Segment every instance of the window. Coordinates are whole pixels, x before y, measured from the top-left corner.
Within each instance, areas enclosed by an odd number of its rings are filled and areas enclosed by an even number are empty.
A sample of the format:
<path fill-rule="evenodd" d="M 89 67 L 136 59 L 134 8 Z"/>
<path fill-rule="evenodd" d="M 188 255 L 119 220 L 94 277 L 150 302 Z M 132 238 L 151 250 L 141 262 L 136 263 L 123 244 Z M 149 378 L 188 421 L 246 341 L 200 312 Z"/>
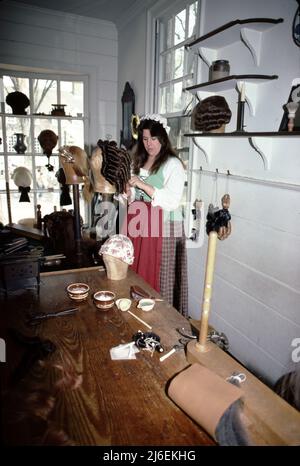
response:
<path fill-rule="evenodd" d="M 157 54 L 155 75 L 157 92 L 155 110 L 166 117 L 170 128 L 170 139 L 177 152 L 187 169 L 188 167 L 190 152 L 190 140 L 183 135 L 190 132 L 190 119 L 191 111 L 196 102 L 190 92 L 184 92 L 185 88 L 195 83 L 197 70 L 197 56 L 186 49 L 185 45 L 193 40 L 199 34 L 200 12 L 200 1 L 189 2 L 180 2 L 181 7 L 177 7 L 179 2 L 172 5 L 162 16 L 157 15 L 157 27 L 156 46 Z M 188 205 L 190 187 L 188 185 L 188 169 L 186 175 L 185 191 L 183 197 L 183 207 L 185 212 L 186 226 L 186 232 L 191 229 L 191 216 Z"/>
<path fill-rule="evenodd" d="M 194 79 L 196 64 L 196 60 L 195 55 L 186 50 L 185 45 L 195 37 L 198 30 L 199 18 L 199 1 L 188 4 L 183 8 L 176 12 L 165 14 L 159 21 L 158 56 L 158 68 L 156 73 L 158 84 L 157 109 L 159 113 L 164 114 L 168 119 L 168 123 L 171 127 L 170 136 L 173 144 L 176 148 L 183 161 L 187 164 L 188 156 L 188 141 L 184 138 L 183 134 L 189 131 L 190 122 L 190 118 L 187 118 L 193 102 L 193 98 L 190 93 L 184 92 L 184 88 L 188 87 L 194 83 Z"/>
<path fill-rule="evenodd" d="M 85 105 L 86 81 L 84 77 L 63 77 L 13 73 L 7 74 L 3 70 L 0 74 L 0 97 L 1 103 L 0 126 L 0 136 L 2 140 L 0 147 L 0 220 L 5 226 L 10 220 L 15 223 L 24 218 L 36 218 L 36 205 L 41 204 L 42 216 L 53 212 L 55 208 L 60 211 L 60 186 L 55 175 L 59 167 L 58 148 L 63 145 L 75 145 L 83 148 L 86 141 L 87 123 Z M 19 202 L 20 194 L 12 179 L 14 169 L 21 166 L 26 168 L 32 173 L 32 182 L 29 194 L 30 202 Z M 50 128 L 58 137 L 58 142 L 50 158 L 50 163 L 54 167 L 52 171 L 47 170 L 48 159 L 39 144 L 38 137 L 41 131 Z M 21 92 L 29 98 L 30 104 L 25 110 L 26 115 L 14 115 L 11 107 L 6 102 L 7 95 L 15 91 Z M 24 141 L 26 147 L 25 154 L 18 154 L 14 148 L 17 133 L 25 134 Z M 64 116 L 54 116 L 50 114 L 57 104 L 63 104 Z M 88 218 L 82 198 L 80 208 L 84 223 Z M 72 210 L 72 205 L 64 207 Z"/>

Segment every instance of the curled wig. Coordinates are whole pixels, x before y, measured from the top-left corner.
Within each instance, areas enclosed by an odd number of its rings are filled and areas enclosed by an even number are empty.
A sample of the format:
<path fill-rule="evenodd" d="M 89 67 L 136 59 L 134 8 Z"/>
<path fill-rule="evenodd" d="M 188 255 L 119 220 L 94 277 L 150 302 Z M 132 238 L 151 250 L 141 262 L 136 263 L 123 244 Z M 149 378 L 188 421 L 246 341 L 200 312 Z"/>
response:
<path fill-rule="evenodd" d="M 130 174 L 131 158 L 129 154 L 126 150 L 118 148 L 116 141 L 103 141 L 100 139 L 97 144 L 102 152 L 103 160 L 101 169 L 101 173 L 106 180 L 110 183 L 116 185 L 117 192 L 121 193 L 125 191 L 126 185 L 130 178 Z"/>
<path fill-rule="evenodd" d="M 231 111 L 224 97 L 215 95 L 204 99 L 195 106 L 192 113 L 192 129 L 199 131 L 209 131 L 220 128 L 224 124 L 229 123 L 232 115 Z"/>

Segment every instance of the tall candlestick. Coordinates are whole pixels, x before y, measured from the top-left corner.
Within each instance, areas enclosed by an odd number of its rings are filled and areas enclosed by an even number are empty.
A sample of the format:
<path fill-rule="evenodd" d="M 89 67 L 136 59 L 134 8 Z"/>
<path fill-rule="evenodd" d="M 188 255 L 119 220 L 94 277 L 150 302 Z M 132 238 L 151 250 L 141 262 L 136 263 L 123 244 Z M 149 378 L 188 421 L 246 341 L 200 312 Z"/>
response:
<path fill-rule="evenodd" d="M 245 83 L 243 82 L 241 87 L 241 91 L 240 100 L 241 102 L 245 102 Z"/>
<path fill-rule="evenodd" d="M 245 83 L 243 82 L 241 86 L 240 97 L 238 104 L 237 115 L 237 131 L 244 131 L 244 116 L 245 96 Z"/>

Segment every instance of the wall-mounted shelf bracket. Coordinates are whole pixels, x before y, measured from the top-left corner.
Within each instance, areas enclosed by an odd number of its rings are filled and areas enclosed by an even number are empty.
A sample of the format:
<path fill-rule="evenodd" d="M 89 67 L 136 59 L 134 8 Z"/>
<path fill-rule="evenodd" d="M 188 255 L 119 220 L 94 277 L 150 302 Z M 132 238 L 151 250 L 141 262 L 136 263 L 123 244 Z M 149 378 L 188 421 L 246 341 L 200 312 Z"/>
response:
<path fill-rule="evenodd" d="M 218 93 L 237 88 L 240 90 L 243 82 L 245 83 L 245 93 L 246 101 L 249 107 L 251 115 L 255 115 L 256 102 L 257 96 L 257 90 L 256 85 L 265 83 L 271 80 L 278 79 L 278 75 L 269 75 L 247 74 L 241 75 L 233 75 L 223 78 L 191 86 L 184 89 L 185 91 L 189 91 L 193 94 L 197 94 L 200 101 L 203 97 L 203 92 L 208 93 Z"/>
<path fill-rule="evenodd" d="M 253 137 L 248 137 L 248 140 L 251 147 L 258 153 L 261 158 L 263 162 L 263 165 L 265 170 L 269 170 L 270 168 L 272 153 L 272 141 L 270 138 L 256 137 L 255 137 L 251 136 Z"/>
<path fill-rule="evenodd" d="M 275 19 L 269 18 L 250 18 L 242 20 L 238 19 L 225 24 L 218 28 L 198 38 L 186 45 L 186 47 L 196 53 L 198 53 L 205 63 L 210 66 L 217 57 L 217 51 L 231 44 L 241 41 L 250 51 L 256 65 L 258 66 L 260 61 L 261 45 L 261 39 L 262 33 L 273 27 L 277 24 L 283 22 L 282 18 Z"/>
<path fill-rule="evenodd" d="M 211 153 L 211 140 L 208 138 L 205 139 L 201 138 L 193 137 L 192 140 L 194 144 L 203 154 L 207 163 L 209 164 L 210 162 L 210 158 L 209 154 Z"/>
<path fill-rule="evenodd" d="M 252 29 L 245 27 L 246 28 L 241 28 L 241 40 L 244 45 L 249 49 L 254 61 L 255 65 L 258 66 L 260 65 L 261 51 L 262 36 L 262 32 Z"/>

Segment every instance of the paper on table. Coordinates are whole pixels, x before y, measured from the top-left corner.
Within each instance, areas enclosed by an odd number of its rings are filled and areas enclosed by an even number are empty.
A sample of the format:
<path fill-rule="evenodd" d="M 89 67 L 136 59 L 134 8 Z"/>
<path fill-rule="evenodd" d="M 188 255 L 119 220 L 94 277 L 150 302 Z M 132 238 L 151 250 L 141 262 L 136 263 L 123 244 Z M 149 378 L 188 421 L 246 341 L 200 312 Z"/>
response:
<path fill-rule="evenodd" d="M 136 359 L 135 353 L 139 352 L 139 349 L 136 347 L 135 342 L 129 342 L 131 343 L 122 344 L 112 348 L 110 350 L 111 359 L 113 360 L 128 359 Z"/>

